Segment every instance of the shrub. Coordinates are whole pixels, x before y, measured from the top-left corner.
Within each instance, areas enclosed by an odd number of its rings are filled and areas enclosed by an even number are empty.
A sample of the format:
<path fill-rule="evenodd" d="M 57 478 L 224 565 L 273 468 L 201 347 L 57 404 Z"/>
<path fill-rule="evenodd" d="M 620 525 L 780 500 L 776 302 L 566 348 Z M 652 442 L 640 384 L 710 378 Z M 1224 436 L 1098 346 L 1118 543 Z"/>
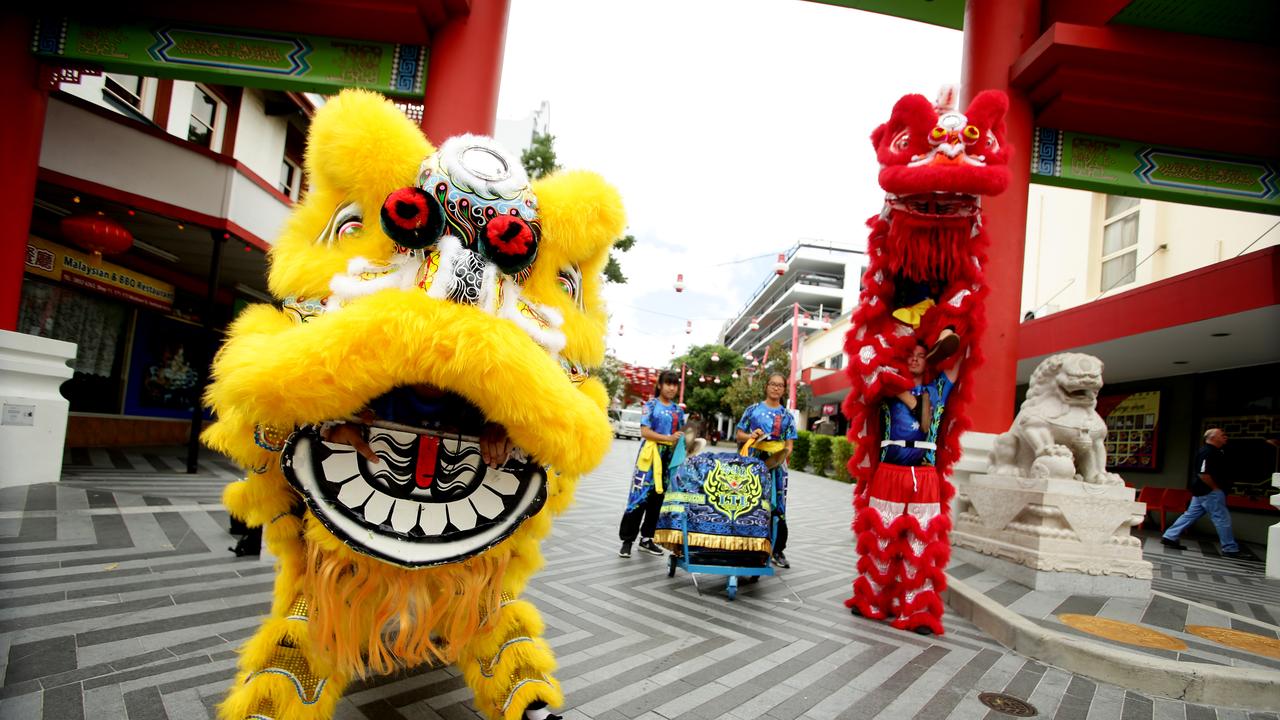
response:
<path fill-rule="evenodd" d="M 798 436 L 793 442 L 793 450 L 788 463 L 789 468 L 799 471 L 804 471 L 809 462 L 810 446 L 812 434 L 808 431 L 803 430 L 798 432 Z"/>
<path fill-rule="evenodd" d="M 832 437 L 824 435 L 814 435 L 811 441 L 811 460 L 813 467 L 813 473 L 825 476 L 831 461 L 832 445 Z"/>
<path fill-rule="evenodd" d="M 842 482 L 851 483 L 852 481 L 848 468 L 848 464 L 851 458 L 853 450 L 852 444 L 845 438 L 841 437 L 834 438 L 833 461 L 834 478 Z"/>

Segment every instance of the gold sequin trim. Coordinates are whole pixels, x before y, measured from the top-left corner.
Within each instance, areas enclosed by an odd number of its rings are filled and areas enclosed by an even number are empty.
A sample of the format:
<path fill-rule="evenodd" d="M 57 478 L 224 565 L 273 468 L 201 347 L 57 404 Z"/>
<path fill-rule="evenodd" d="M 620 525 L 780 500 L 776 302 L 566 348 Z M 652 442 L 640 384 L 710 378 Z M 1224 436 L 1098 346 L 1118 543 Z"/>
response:
<path fill-rule="evenodd" d="M 307 601 L 303 596 L 299 595 L 295 599 L 288 611 L 286 619 L 306 621 L 309 619 L 309 606 Z"/>
<path fill-rule="evenodd" d="M 246 680 L 246 685 L 260 674 L 278 674 L 287 677 L 294 683 L 295 689 L 303 704 L 310 705 L 318 701 L 326 680 L 313 672 L 298 648 L 278 646 L 269 661 L 268 666 L 250 675 Z"/>
<path fill-rule="evenodd" d="M 480 669 L 481 674 L 485 677 L 493 677 L 493 673 L 494 669 L 500 660 L 503 652 L 510 646 L 515 644 L 534 641 L 531 637 L 523 636 L 510 639 L 503 644 L 492 658 L 486 663 L 482 661 Z"/>

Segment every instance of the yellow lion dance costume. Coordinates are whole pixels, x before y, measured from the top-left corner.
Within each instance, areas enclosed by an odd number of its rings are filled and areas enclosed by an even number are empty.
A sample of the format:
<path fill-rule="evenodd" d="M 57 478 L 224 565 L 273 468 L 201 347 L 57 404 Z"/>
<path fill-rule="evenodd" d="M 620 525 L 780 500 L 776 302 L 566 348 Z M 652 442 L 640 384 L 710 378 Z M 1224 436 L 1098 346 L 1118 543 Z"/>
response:
<path fill-rule="evenodd" d="M 348 680 L 428 663 L 452 663 L 462 672 L 480 710 L 492 719 L 545 718 L 564 701 L 539 613 L 519 595 L 542 561 L 538 544 L 571 501 L 577 479 L 601 460 L 611 441 L 603 384 L 582 371 L 603 361 L 606 318 L 599 291 L 609 248 L 625 227 L 617 192 L 591 172 L 562 172 L 530 184 L 518 162 L 487 138 L 462 135 L 435 149 L 394 105 L 375 93 L 347 90 L 316 112 L 305 159 L 311 186 L 270 253 L 269 287 L 283 307 L 257 305 L 239 315 L 216 359 L 207 399 L 219 418 L 203 439 L 247 468 L 249 477 L 226 488 L 223 501 L 233 516 L 263 530 L 267 547 L 279 560 L 271 614 L 242 650 L 237 678 L 219 712 L 224 720 L 330 718 Z M 477 438 L 497 427 L 516 448 L 507 461 L 485 465 Z M 367 444 L 330 442 L 334 428 L 355 428 Z"/>

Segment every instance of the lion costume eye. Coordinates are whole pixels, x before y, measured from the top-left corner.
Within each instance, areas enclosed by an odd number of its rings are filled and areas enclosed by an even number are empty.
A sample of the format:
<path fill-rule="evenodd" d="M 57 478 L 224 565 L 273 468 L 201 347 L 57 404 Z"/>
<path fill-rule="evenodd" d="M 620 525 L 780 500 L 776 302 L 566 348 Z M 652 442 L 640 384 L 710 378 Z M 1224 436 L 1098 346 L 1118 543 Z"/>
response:
<path fill-rule="evenodd" d="M 1000 152 L 1000 143 L 992 131 L 988 130 L 986 141 L 986 149 L 991 152 Z"/>
<path fill-rule="evenodd" d="M 343 240 L 357 236 L 363 229 L 363 210 L 357 202 L 349 202 L 337 207 L 317 239 L 316 244 L 332 246 Z"/>
<path fill-rule="evenodd" d="M 895 136 L 891 144 L 891 148 L 895 151 L 900 152 L 906 151 L 910 141 L 910 135 L 908 130 L 904 130 Z"/>

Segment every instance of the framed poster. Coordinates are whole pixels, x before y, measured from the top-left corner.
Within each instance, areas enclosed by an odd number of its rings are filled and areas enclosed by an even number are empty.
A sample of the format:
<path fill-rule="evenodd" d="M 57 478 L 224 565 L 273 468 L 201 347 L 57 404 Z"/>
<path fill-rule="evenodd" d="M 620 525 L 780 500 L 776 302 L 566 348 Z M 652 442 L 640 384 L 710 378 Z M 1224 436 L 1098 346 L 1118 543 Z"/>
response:
<path fill-rule="evenodd" d="M 1108 431 L 1105 443 L 1107 455 L 1107 470 L 1159 470 L 1158 440 L 1160 391 L 1142 392 L 1099 396 L 1097 402 L 1097 412 L 1105 421 Z"/>
<path fill-rule="evenodd" d="M 192 358 L 199 355 L 204 331 L 200 325 L 153 313 L 139 312 L 136 325 L 123 412 L 128 415 L 176 418 L 190 418 L 194 406 L 200 399 L 200 380 L 208 366 L 196 366 Z"/>

